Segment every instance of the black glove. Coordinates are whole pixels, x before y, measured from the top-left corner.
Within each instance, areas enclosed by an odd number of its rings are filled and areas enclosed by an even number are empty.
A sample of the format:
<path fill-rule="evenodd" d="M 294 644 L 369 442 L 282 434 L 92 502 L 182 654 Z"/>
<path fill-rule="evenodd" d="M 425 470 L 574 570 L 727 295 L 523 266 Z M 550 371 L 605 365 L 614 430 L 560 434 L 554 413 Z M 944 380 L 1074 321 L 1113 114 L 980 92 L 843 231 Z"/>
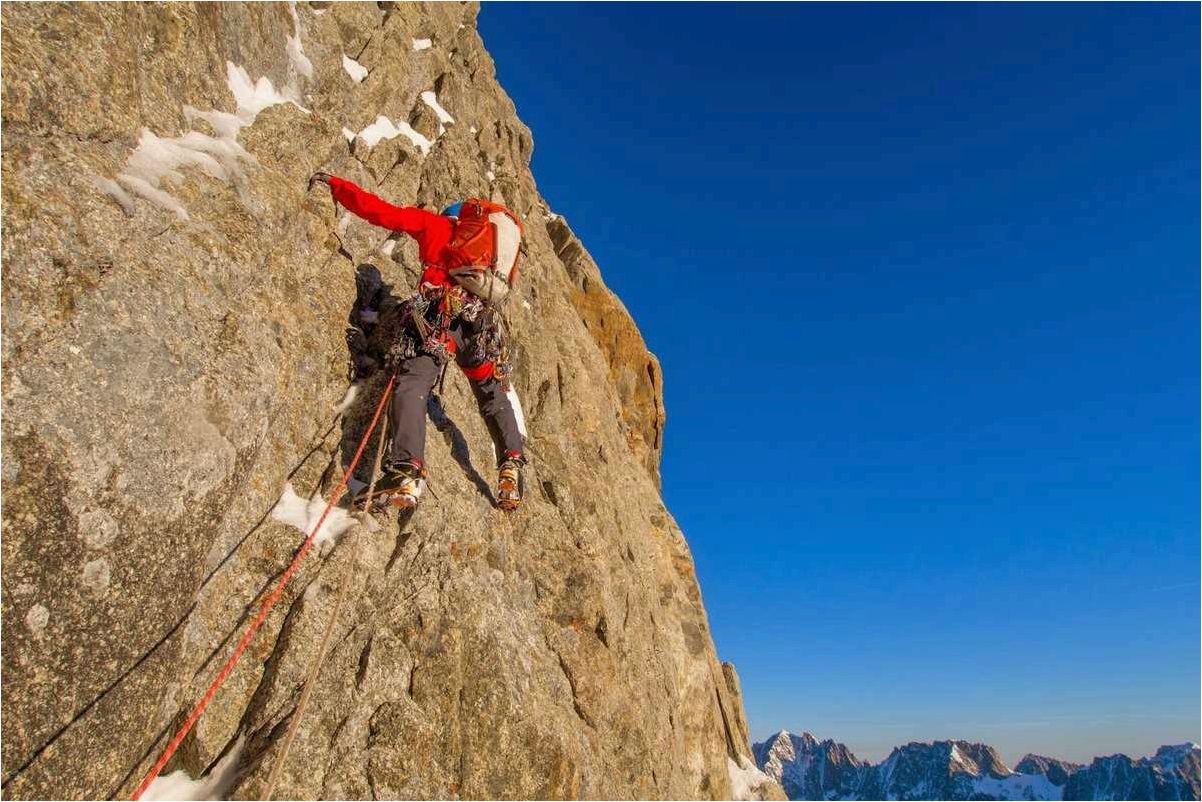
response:
<path fill-rule="evenodd" d="M 324 184 L 328 187 L 330 184 L 331 175 L 327 173 L 318 171 L 314 173 L 310 178 L 308 182 L 308 190 L 312 189 L 315 183 L 320 183 Z"/>

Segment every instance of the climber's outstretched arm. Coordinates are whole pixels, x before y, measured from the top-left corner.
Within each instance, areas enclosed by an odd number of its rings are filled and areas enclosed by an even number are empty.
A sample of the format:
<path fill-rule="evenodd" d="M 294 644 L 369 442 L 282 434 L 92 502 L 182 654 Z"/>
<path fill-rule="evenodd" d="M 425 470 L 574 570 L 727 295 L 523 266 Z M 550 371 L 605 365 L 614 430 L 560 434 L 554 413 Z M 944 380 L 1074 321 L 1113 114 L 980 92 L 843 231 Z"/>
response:
<path fill-rule="evenodd" d="M 364 190 L 348 180 L 333 175 L 326 180 L 335 200 L 356 215 L 373 224 L 387 229 L 400 231 L 420 239 L 430 228 L 442 225 L 449 226 L 449 221 L 441 216 L 420 208 L 394 206 L 375 195 Z"/>

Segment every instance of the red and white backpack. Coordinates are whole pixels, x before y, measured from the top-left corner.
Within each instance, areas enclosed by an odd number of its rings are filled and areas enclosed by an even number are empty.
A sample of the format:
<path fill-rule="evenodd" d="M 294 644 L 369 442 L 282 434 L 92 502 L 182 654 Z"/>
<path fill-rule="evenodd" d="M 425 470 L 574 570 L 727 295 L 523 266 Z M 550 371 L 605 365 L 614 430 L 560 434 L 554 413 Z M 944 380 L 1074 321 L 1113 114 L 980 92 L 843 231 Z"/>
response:
<path fill-rule="evenodd" d="M 484 199 L 470 198 L 462 202 L 452 238 L 446 247 L 448 255 L 448 273 L 455 282 L 488 303 L 498 304 L 505 299 L 517 278 L 523 227 L 517 217 L 506 207 Z"/>

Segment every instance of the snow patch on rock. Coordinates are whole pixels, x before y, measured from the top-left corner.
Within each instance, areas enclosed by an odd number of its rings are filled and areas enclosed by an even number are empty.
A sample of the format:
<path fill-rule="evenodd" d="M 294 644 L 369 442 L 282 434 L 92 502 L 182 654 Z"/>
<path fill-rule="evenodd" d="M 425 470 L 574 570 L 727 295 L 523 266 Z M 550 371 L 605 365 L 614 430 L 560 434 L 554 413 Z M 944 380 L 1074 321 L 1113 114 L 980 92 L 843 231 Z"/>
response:
<path fill-rule="evenodd" d="M 255 158 L 236 141 L 241 128 L 251 125 L 262 110 L 274 105 L 292 103 L 304 112 L 309 113 L 295 99 L 278 91 L 266 75 L 253 82 L 245 69 L 227 61 L 227 85 L 234 97 L 237 110 L 234 114 L 215 110 L 203 111 L 186 105 L 182 111 L 190 123 L 202 119 L 212 127 L 216 136 L 192 130 L 179 137 L 160 137 L 147 128 L 143 129 L 138 144 L 114 182 L 98 178 L 93 182 L 130 212 L 133 203 L 125 189 L 185 220 L 189 219 L 188 210 L 163 187 L 164 180 L 183 181 L 181 168 L 194 166 L 215 179 L 231 183 L 241 177 L 243 164 L 255 164 Z"/>
<path fill-rule="evenodd" d="M 732 789 L 732 800 L 762 800 L 769 785 L 773 782 L 769 776 L 754 766 L 752 762 L 741 756 L 739 764 L 727 757 L 727 767 Z"/>
<path fill-rule="evenodd" d="M 243 750 L 245 739 L 241 736 L 234 747 L 213 768 L 207 775 L 194 780 L 182 769 L 165 776 L 160 776 L 153 781 L 141 797 L 144 800 L 213 800 L 226 798 L 237 777 L 238 763 Z"/>
<path fill-rule="evenodd" d="M 408 123 L 403 121 L 398 124 L 393 123 L 388 117 L 380 114 L 374 122 L 358 132 L 358 136 L 364 139 L 369 148 L 375 146 L 380 141 L 394 138 L 403 134 L 424 155 L 428 154 L 433 142 L 412 128 Z"/>
<path fill-rule="evenodd" d="M 301 37 L 301 26 L 299 16 L 296 10 L 296 0 L 290 0 L 289 5 L 290 12 L 293 22 L 293 35 L 287 37 L 287 51 L 290 63 L 297 72 L 307 78 L 313 78 L 313 65 L 304 52 Z M 299 91 L 296 96 L 299 98 Z"/>
<path fill-rule="evenodd" d="M 333 410 L 335 415 L 340 415 L 347 411 L 355 402 L 359 394 L 360 386 L 358 383 L 352 383 L 348 388 L 342 400 L 334 406 Z"/>
<path fill-rule="evenodd" d="M 357 83 L 362 82 L 368 75 L 368 69 L 354 59 L 344 54 L 342 55 L 342 64 L 344 69 L 351 78 Z"/>
<path fill-rule="evenodd" d="M 452 124 L 456 121 L 439 102 L 435 92 L 430 89 L 421 93 L 420 97 L 423 102 L 434 111 L 439 120 L 439 135 L 444 134 L 446 125 Z"/>
<path fill-rule="evenodd" d="M 1003 778 L 995 778 L 990 776 L 974 777 L 972 783 L 974 791 L 983 798 L 1019 800 L 1061 800 L 1064 789 L 1055 785 L 1044 775 L 1028 775 L 1015 773 Z"/>
<path fill-rule="evenodd" d="M 227 61 L 227 84 L 234 95 L 237 107 L 237 116 L 243 122 L 239 128 L 252 124 L 259 113 L 264 109 L 274 105 L 291 103 L 305 113 L 309 113 L 298 101 L 293 91 L 279 92 L 268 77 L 262 76 L 256 81 L 252 82 L 248 73 L 243 67 Z"/>
<path fill-rule="evenodd" d="M 273 519 L 298 529 L 307 536 L 313 532 L 327 505 L 326 501 L 319 493 L 307 500 L 298 496 L 290 483 L 285 484 L 283 494 L 272 510 L 271 515 Z M 343 508 L 332 508 L 314 537 L 314 546 L 318 548 L 320 553 L 324 553 L 336 542 L 338 537 L 357 522 Z"/>
<path fill-rule="evenodd" d="M 135 212 L 135 208 L 133 200 L 121 185 L 111 179 L 99 176 L 91 176 L 91 181 L 97 188 L 117 201 L 124 213 L 128 216 L 133 216 Z"/>

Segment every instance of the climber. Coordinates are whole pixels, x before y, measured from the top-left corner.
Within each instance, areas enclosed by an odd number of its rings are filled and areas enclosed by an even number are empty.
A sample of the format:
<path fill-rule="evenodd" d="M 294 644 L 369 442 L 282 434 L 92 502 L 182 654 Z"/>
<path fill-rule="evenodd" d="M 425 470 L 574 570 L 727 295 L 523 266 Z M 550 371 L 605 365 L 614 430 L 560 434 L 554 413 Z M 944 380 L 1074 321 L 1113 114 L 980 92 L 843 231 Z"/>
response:
<path fill-rule="evenodd" d="M 418 242 L 423 271 L 417 293 L 401 304 L 398 330 L 387 348 L 385 360 L 397 373 L 391 410 L 391 444 L 377 488 L 386 504 L 407 508 L 416 506 L 425 485 L 424 454 L 427 400 L 446 364 L 453 358 L 467 377 L 498 454 L 497 506 L 514 511 L 521 503 L 524 444 L 508 382 L 509 369 L 505 334 L 496 306 L 507 294 L 516 276 L 522 226 L 506 208 L 477 198 L 455 203 L 439 214 L 419 208 L 394 206 L 342 178 L 318 171 L 308 182 L 327 184 L 335 201 L 371 224 L 410 235 Z"/>

